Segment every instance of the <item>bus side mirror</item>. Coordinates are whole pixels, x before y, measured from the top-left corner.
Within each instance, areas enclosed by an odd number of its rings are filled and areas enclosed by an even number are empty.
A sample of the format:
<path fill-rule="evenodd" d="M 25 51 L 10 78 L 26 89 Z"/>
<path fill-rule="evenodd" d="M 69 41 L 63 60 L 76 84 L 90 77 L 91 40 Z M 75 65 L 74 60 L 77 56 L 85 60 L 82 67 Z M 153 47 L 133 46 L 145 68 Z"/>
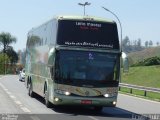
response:
<path fill-rule="evenodd" d="M 126 53 L 122 52 L 122 62 L 123 72 L 125 73 L 129 72 L 129 64 L 128 55 Z"/>

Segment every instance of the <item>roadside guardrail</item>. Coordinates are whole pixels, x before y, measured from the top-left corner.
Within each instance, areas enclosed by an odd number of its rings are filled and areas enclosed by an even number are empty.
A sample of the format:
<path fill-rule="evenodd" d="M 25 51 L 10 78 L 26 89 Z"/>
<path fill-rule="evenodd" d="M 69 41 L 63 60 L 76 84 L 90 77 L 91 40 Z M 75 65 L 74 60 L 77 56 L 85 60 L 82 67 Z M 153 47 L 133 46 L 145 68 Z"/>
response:
<path fill-rule="evenodd" d="M 119 86 L 119 90 L 121 90 L 121 87 L 127 88 L 131 89 L 130 90 L 131 95 L 133 93 L 133 89 L 144 91 L 144 96 L 147 96 L 147 92 L 149 92 L 160 93 L 160 89 L 158 88 L 147 87 L 135 85 L 123 83 L 120 83 Z"/>

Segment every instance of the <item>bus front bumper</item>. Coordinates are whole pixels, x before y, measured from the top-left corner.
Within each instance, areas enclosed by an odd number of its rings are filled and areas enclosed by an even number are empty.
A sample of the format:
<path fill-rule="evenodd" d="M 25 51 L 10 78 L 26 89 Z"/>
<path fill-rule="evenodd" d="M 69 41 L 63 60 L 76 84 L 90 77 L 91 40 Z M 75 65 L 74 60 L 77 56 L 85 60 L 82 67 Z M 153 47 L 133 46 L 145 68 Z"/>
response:
<path fill-rule="evenodd" d="M 111 107 L 115 107 L 117 102 L 117 96 L 111 97 L 105 98 L 107 97 L 80 97 L 60 95 L 56 95 L 53 100 L 53 104 L 56 105 L 77 105 L 92 106 L 98 106 Z"/>

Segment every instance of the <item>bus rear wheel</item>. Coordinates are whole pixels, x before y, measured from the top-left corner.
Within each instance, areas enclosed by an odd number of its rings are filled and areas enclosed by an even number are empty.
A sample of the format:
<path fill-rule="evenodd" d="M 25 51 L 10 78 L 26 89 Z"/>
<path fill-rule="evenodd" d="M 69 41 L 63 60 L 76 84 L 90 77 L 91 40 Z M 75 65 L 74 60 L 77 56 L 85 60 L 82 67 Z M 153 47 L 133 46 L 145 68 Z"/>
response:
<path fill-rule="evenodd" d="M 28 85 L 28 94 L 30 97 L 34 97 L 35 95 L 34 91 L 33 93 L 32 83 L 30 82 Z"/>

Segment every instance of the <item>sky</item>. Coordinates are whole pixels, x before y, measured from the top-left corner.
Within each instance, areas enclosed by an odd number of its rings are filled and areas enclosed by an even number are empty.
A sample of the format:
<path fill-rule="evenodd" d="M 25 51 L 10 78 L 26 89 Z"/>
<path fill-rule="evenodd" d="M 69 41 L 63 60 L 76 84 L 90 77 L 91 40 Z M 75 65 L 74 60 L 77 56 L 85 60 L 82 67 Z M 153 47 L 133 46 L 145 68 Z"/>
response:
<path fill-rule="evenodd" d="M 143 44 L 146 41 L 152 40 L 156 46 L 156 42 L 160 42 L 160 5 L 160 0 L 0 0 L 0 32 L 8 32 L 17 38 L 17 43 L 12 45 L 16 51 L 25 49 L 26 45 L 27 35 L 28 31 L 35 27 L 36 27 L 58 15 L 83 15 L 83 7 L 79 6 L 78 3 L 83 3 L 88 2 L 92 4 L 86 7 L 86 15 L 112 19 L 117 22 L 120 36 L 120 30 L 118 22 L 116 18 L 110 13 L 101 8 L 101 5 L 105 7 L 116 14 L 121 22 L 122 28 L 122 37 L 128 36 L 130 40 L 136 40 L 140 38 Z"/>

